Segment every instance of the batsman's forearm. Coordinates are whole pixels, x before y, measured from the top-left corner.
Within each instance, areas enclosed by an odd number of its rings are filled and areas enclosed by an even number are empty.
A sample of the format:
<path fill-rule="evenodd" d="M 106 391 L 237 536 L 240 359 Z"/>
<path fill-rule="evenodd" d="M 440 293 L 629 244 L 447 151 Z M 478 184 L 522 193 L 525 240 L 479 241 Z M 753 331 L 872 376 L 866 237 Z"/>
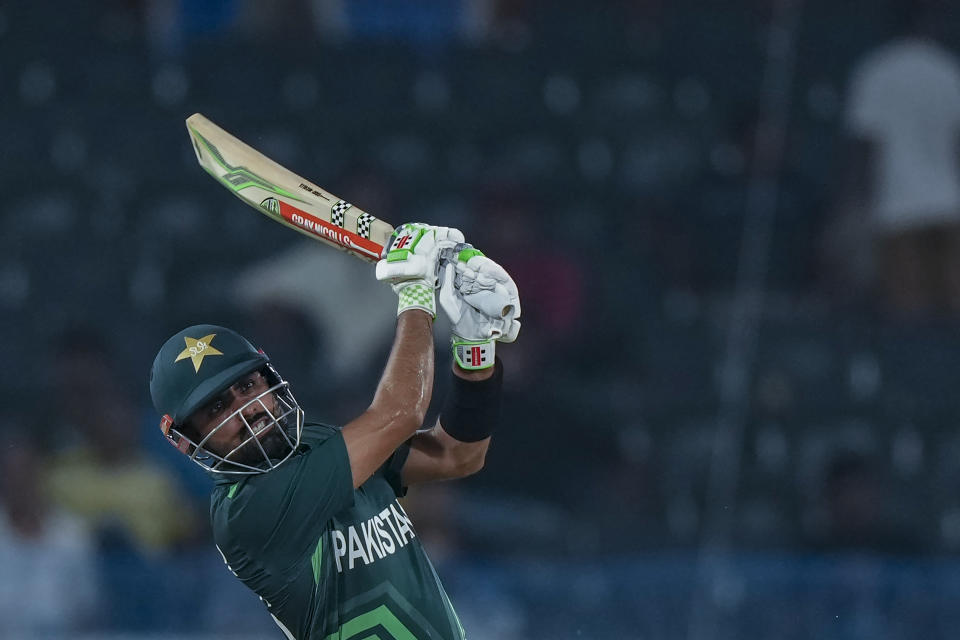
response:
<path fill-rule="evenodd" d="M 431 401 L 434 375 L 434 353 L 432 331 L 433 319 L 425 311 L 411 310 L 403 313 L 398 317 L 396 335 L 390 355 L 370 408 L 388 415 L 395 415 L 399 418 L 413 418 L 414 425 L 411 434 L 421 426 Z"/>
<path fill-rule="evenodd" d="M 434 349 L 432 337 L 432 317 L 424 311 L 413 309 L 400 314 L 392 350 L 370 407 L 362 414 L 347 424 L 342 431 L 350 463 L 354 487 L 359 487 L 382 465 L 397 448 L 420 428 L 431 400 L 434 372 Z"/>

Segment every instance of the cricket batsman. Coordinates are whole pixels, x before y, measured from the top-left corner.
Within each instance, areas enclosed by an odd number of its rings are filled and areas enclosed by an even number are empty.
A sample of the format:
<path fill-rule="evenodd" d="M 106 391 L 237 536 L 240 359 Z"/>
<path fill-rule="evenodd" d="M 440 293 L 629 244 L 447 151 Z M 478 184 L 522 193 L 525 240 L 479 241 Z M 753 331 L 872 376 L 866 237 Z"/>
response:
<path fill-rule="evenodd" d="M 210 506 L 214 538 L 229 570 L 258 595 L 288 639 L 464 640 L 464 629 L 400 501 L 409 485 L 469 475 L 481 469 L 500 411 L 503 373 L 495 343 L 515 341 L 519 330 L 520 302 L 515 284 L 505 270 L 468 244 L 457 229 L 410 223 L 397 228 L 376 267 L 376 279 L 389 283 L 399 298 L 396 331 L 388 361 L 368 409 L 342 427 L 307 421 L 289 386 L 265 354 L 231 329 L 210 325 L 191 326 L 165 341 L 151 368 L 150 391 L 166 439 L 216 477 Z M 438 300 L 453 324 L 453 382 L 434 426 L 420 430 L 431 399 L 434 371 L 433 325 Z"/>

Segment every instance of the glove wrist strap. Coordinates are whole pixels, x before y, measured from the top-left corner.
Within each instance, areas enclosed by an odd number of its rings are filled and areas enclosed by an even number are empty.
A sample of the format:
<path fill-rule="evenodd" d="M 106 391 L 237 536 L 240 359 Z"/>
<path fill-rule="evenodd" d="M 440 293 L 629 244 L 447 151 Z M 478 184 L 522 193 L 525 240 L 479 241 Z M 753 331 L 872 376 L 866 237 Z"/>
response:
<path fill-rule="evenodd" d="M 409 309 L 420 309 L 425 311 L 435 318 L 436 316 L 436 308 L 435 293 L 434 289 L 425 283 L 418 282 L 409 284 L 397 290 L 398 296 L 398 300 L 397 315 Z"/>
<path fill-rule="evenodd" d="M 495 340 L 468 340 L 453 334 L 451 341 L 454 359 L 457 365 L 466 370 L 480 370 L 493 367 L 495 363 Z"/>

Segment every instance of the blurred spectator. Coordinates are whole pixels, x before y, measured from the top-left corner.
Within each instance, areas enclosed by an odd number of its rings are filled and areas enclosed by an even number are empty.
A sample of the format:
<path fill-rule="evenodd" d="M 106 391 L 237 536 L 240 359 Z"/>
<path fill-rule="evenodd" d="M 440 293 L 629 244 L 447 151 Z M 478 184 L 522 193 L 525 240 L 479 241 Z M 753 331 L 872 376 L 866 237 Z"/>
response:
<path fill-rule="evenodd" d="M 845 118 L 852 149 L 840 203 L 847 216 L 860 216 L 860 228 L 872 235 L 880 295 L 885 308 L 913 317 L 939 312 L 960 313 L 960 110 L 960 65 L 955 57 L 935 40 L 936 28 L 947 14 L 937 11 L 934 3 L 908 2 L 904 4 L 903 33 L 865 56 L 855 68 L 849 83 Z"/>
<path fill-rule="evenodd" d="M 103 602 L 110 604 L 100 610 L 97 622 L 99 629 L 128 630 L 170 628 L 171 624 L 194 624 L 192 607 L 172 621 L 169 617 L 169 610 L 183 610 L 188 589 L 166 594 L 170 553 L 196 541 L 203 530 L 198 526 L 201 521 L 195 507 L 170 470 L 154 462 L 140 446 L 141 423 L 132 394 L 118 374 L 119 367 L 99 332 L 73 328 L 62 335 L 57 343 L 52 366 L 54 407 L 50 430 L 64 446 L 52 456 L 46 471 L 45 484 L 53 504 L 83 521 L 94 537 L 97 554 L 97 571 Z"/>
<path fill-rule="evenodd" d="M 79 519 L 51 505 L 42 488 L 42 459 L 38 443 L 18 427 L 8 424 L 3 428 L 4 438 L 0 451 L 0 590 L 0 637 L 48 637 L 89 628 L 98 600 L 93 540 Z"/>
<path fill-rule="evenodd" d="M 47 477 L 47 487 L 55 504 L 84 519 L 94 532 L 102 548 L 129 548 L 138 552 L 154 554 L 188 541 L 195 535 L 198 518 L 169 473 L 146 458 L 138 447 L 139 421 L 129 391 L 121 384 L 105 343 L 98 334 L 74 329 L 62 336 L 55 355 L 53 396 L 58 403 L 54 420 L 59 433 L 69 443 L 53 457 Z"/>
<path fill-rule="evenodd" d="M 823 514 L 824 520 L 822 529 L 813 539 L 814 546 L 824 551 L 846 551 L 855 550 L 894 554 L 911 554 L 921 551 L 920 540 L 897 521 L 895 515 L 898 511 L 894 498 L 874 461 L 864 454 L 851 451 L 840 451 L 831 458 L 826 466 L 822 488 Z"/>

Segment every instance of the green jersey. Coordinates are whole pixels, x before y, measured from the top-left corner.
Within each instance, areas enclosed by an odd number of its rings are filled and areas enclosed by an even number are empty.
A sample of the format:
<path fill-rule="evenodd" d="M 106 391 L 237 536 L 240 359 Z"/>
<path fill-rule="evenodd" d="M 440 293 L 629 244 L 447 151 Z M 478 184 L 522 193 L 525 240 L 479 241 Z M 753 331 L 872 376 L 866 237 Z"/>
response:
<path fill-rule="evenodd" d="M 261 599 L 289 639 L 364 640 L 372 638 L 406 640 L 463 640 L 464 632 L 435 571 L 398 499 L 403 493 L 399 473 L 410 449 L 405 444 L 362 486 L 354 490 L 348 456 L 341 431 L 336 426 L 305 424 L 299 450 L 286 462 L 270 472 L 241 479 L 218 477 L 210 503 L 215 542 L 230 570 Z"/>

